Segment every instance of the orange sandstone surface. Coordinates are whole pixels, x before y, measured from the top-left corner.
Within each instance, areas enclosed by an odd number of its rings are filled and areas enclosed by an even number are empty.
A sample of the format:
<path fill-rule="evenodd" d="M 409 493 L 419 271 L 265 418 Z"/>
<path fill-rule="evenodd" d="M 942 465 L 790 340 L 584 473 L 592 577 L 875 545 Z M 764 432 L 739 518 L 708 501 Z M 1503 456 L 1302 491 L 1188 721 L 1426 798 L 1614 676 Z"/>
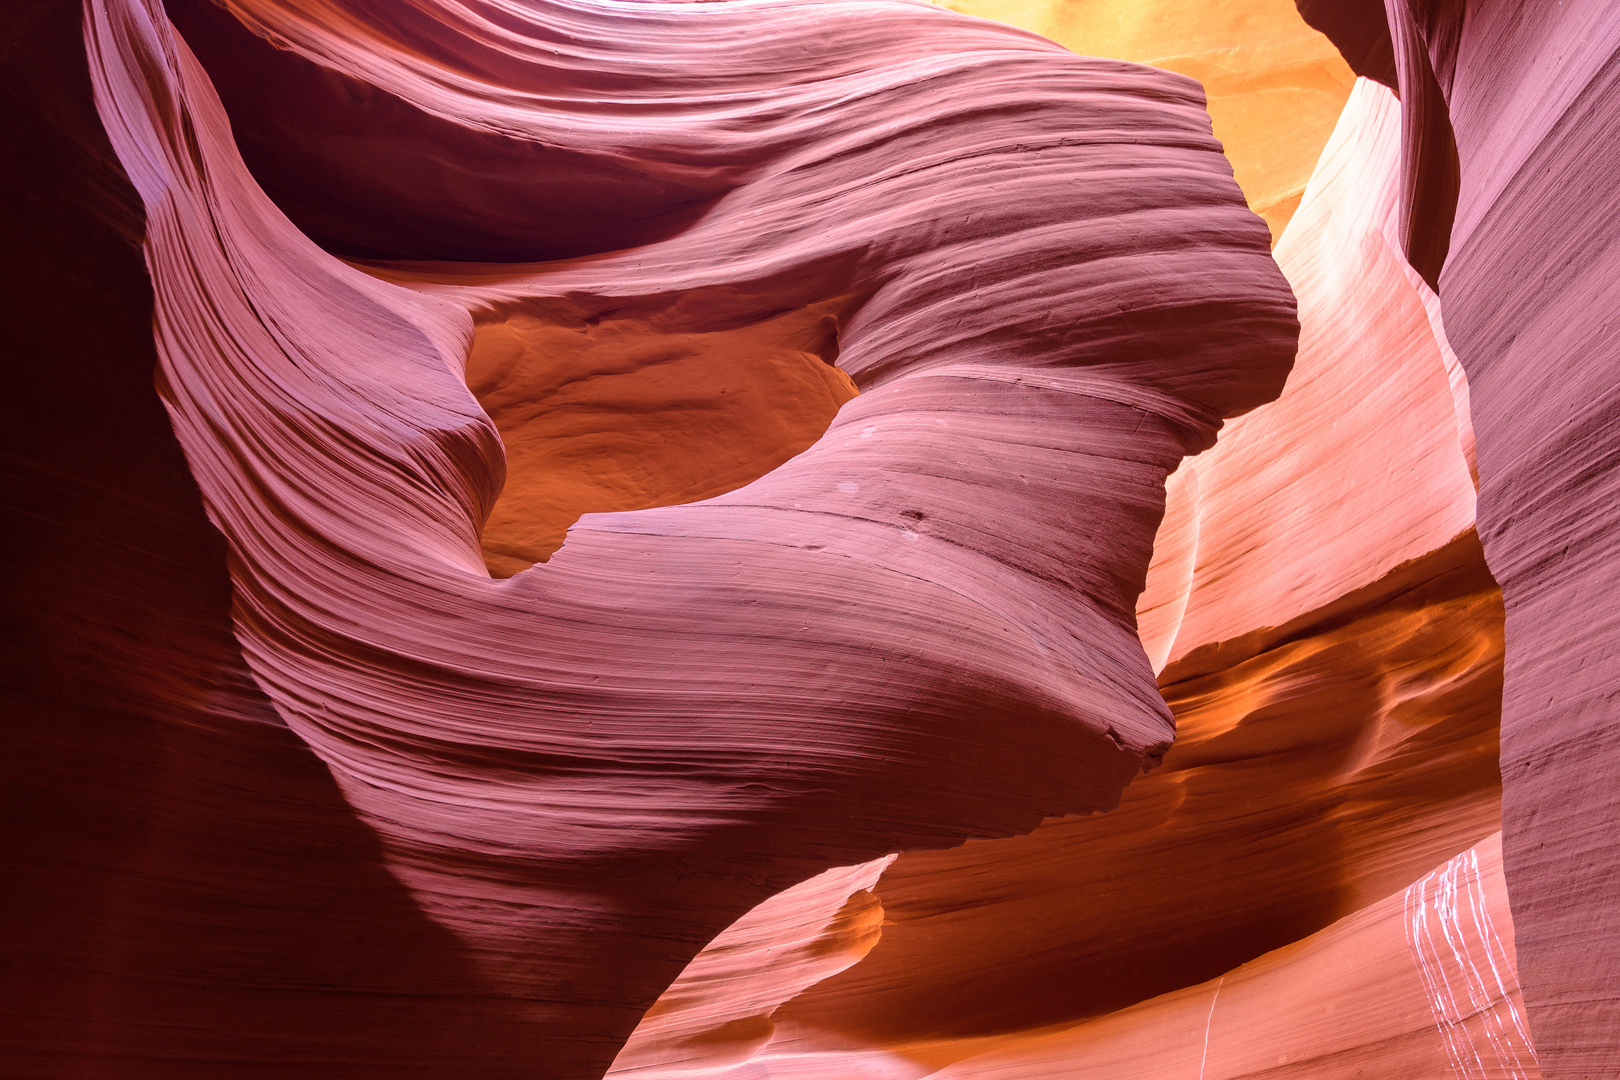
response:
<path fill-rule="evenodd" d="M 503 578 L 550 557 L 580 514 L 694 502 L 742 486 L 813 444 L 856 388 L 836 367 L 836 324 L 832 302 L 734 329 L 682 334 L 680 311 L 618 312 L 590 324 L 563 311 L 492 317 L 478 326 L 468 368 L 468 383 L 500 430 L 507 450 L 507 483 L 481 535 L 491 572 Z M 1251 208 L 1268 222 L 1275 242 L 1296 210 L 1313 167 L 1355 78 L 1330 41 L 1306 25 L 1287 0 L 1199 5 L 1169 2 L 1147 4 L 983 2 L 959 0 L 942 6 L 1034 30 L 1080 53 L 1146 63 L 1194 77 L 1203 85 L 1212 122 Z M 708 325 L 719 298 L 685 300 L 685 322 Z"/>
<path fill-rule="evenodd" d="M 564 312 L 521 313 L 477 324 L 467 364 L 466 381 L 501 433 L 507 460 L 506 482 L 480 536 L 491 573 L 505 578 L 553 555 L 582 513 L 632 510 L 697 501 L 742 487 L 811 446 L 857 389 L 837 364 L 837 313 L 847 305 L 829 301 L 728 328 L 713 313 L 721 298 L 687 297 L 674 309 L 570 317 Z"/>
<path fill-rule="evenodd" d="M 1211 0 L 1199 4 L 1185 0 L 937 0 L 948 8 L 1025 27 L 1084 55 L 1110 57 L 1153 65 L 1193 77 L 1203 85 L 1215 134 L 1222 142 L 1251 208 L 1269 224 L 1274 240 L 1280 236 L 1296 209 L 1321 148 L 1335 124 L 1355 77 L 1332 42 L 1305 23 L 1291 0 Z"/>

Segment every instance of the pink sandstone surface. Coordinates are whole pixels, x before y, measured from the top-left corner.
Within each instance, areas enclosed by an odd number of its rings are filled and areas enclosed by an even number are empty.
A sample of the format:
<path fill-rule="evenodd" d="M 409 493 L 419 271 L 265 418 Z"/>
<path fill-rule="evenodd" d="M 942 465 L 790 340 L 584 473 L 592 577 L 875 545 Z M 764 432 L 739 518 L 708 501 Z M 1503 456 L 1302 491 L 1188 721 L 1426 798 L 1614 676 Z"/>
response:
<path fill-rule="evenodd" d="M 709 8 L 665 94 L 715 104 L 644 109 L 699 174 L 747 181 L 665 246 L 536 267 L 417 266 L 393 272 L 414 290 L 362 274 L 314 245 L 260 191 L 242 163 L 206 73 L 155 6 L 91 4 L 84 29 L 98 113 L 145 209 L 160 392 L 211 521 L 227 541 L 235 638 L 281 722 L 313 749 L 377 844 L 381 864 L 462 963 L 501 1039 L 403 1046 L 392 1010 L 365 1005 L 318 1035 L 318 1068 L 438 1071 L 454 1055 L 484 1075 L 599 1075 L 640 1016 L 706 941 L 769 893 L 831 866 L 1027 829 L 1049 814 L 1110 808 L 1124 783 L 1161 754 L 1171 730 L 1132 622 L 1168 470 L 1211 441 L 1220 418 L 1275 395 L 1293 354 L 1293 301 L 1211 137 L 1192 82 L 1147 69 L 1079 59 L 1034 37 L 922 7 L 851 4 L 832 43 L 797 6 L 774 8 L 780 32 L 761 37 L 758 13 Z M 828 303 L 838 312 L 782 335 L 827 350 L 862 391 L 810 450 L 737 492 L 690 506 L 586 519 L 547 564 L 502 581 L 486 571 L 477 530 L 496 500 L 504 464 L 495 428 L 461 380 L 475 321 L 557 320 L 559 308 L 591 325 L 639 313 L 671 334 L 727 333 Z M 90 1068 L 175 1073 L 285 1065 L 222 1032 L 164 1040 L 142 1026 L 89 1049 Z M 787 93 L 760 75 L 805 48 L 844 66 Z M 624 125 L 593 133 L 590 103 L 571 111 L 560 93 L 551 108 L 591 152 L 640 137 Z M 596 13 L 601 36 L 631 37 L 665 15 Z M 702 151 L 740 123 L 754 145 Z M 935 36 L 920 62 L 892 42 Z M 987 117 L 975 102 L 991 92 L 1010 99 Z M 729 57 L 710 78 L 680 73 Z"/>
<path fill-rule="evenodd" d="M 1027 838 L 973 842 L 952 851 L 901 856 L 871 890 L 884 909 L 883 934 L 862 960 L 771 1011 L 772 1041 L 749 1055 L 770 1076 L 827 1075 L 858 1061 L 873 1076 L 913 1077 L 1095 1017 L 1130 1015 L 1135 1003 L 1204 982 L 1374 904 L 1496 829 L 1499 810 L 1495 722 L 1501 690 L 1502 606 L 1472 530 L 1473 492 L 1442 331 L 1425 302 L 1426 285 L 1399 259 L 1400 105 L 1385 88 L 1360 83 L 1275 254 L 1299 297 L 1302 331 L 1297 366 L 1280 400 L 1228 425 L 1217 447 L 1184 464 L 1175 484 L 1140 607 L 1144 645 L 1162 667 L 1161 688 L 1177 717 L 1178 738 L 1161 768 L 1130 785 L 1119 809 L 1101 818 L 1052 819 Z M 1341 1031 L 1336 1067 L 1418 1076 L 1446 1058 L 1438 1027 L 1416 1025 L 1395 1052 Z M 1233 513 L 1242 505 L 1268 507 L 1266 516 Z"/>
<path fill-rule="evenodd" d="M 1136 1074 L 1191 1080 L 1235 1080 L 1250 1077 L 1308 1077 L 1329 1080 L 1358 1077 L 1540 1077 L 1524 1023 L 1522 997 L 1508 961 L 1514 946 L 1502 875 L 1499 837 L 1494 835 L 1419 877 L 1412 885 L 1366 906 L 1322 930 L 1211 980 L 1149 1000 L 1090 1023 L 1005 1044 L 932 1073 L 938 1080 L 1111 1077 Z"/>
<path fill-rule="evenodd" d="M 1613 544 L 1615 495 L 1612 369 L 1620 350 L 1609 313 L 1620 268 L 1620 206 L 1615 189 L 1620 6 L 1604 2 L 1546 5 L 1496 2 L 1390 3 L 1385 24 L 1363 9 L 1344 32 L 1367 41 L 1384 27 L 1411 62 L 1398 73 L 1403 98 L 1444 121 L 1455 147 L 1409 144 L 1404 155 L 1409 187 L 1451 193 L 1424 245 L 1449 250 L 1437 277 L 1448 331 L 1468 380 L 1480 478 L 1479 516 L 1485 555 L 1506 599 L 1506 673 L 1502 717 L 1504 864 L 1519 935 L 1527 1011 L 1549 1076 L 1585 1078 L 1614 1075 L 1620 1061 L 1620 947 L 1613 932 L 1620 861 L 1611 778 L 1620 760 L 1620 734 L 1611 707 L 1616 639 Z"/>
<path fill-rule="evenodd" d="M 1455 0 L 1365 2 L 1010 0 L 624 4 L 339 0 L 29 0 L 0 68 L 21 120 L 3 168 L 20 364 L 6 404 L 8 812 L 5 995 L 0 1058 L 19 1077 L 622 1077 L 644 1080 L 1219 1077 L 1610 1078 L 1620 1066 L 1610 667 L 1614 243 L 1617 5 Z"/>
<path fill-rule="evenodd" d="M 1616 103 L 1620 101 L 1620 8 L 1611 3 L 1528 10 L 1484 9 L 1464 20 L 1448 96 L 1462 170 L 1456 222 L 1441 285 L 1457 351 L 1469 376 L 1480 462 L 1480 520 L 1487 558 L 1507 600 L 1508 654 L 1503 706 L 1504 858 L 1520 938 L 1528 1014 L 1552 1076 L 1582 1078 L 1613 1075 L 1620 1065 L 1620 942 L 1614 898 L 1620 886 L 1620 841 L 1613 828 L 1620 734 L 1613 707 L 1620 611 L 1614 605 L 1616 578 L 1615 382 L 1606 372 L 1620 359 L 1620 341 L 1612 315 L 1615 284 L 1620 277 L 1620 205 L 1616 191 Z"/>

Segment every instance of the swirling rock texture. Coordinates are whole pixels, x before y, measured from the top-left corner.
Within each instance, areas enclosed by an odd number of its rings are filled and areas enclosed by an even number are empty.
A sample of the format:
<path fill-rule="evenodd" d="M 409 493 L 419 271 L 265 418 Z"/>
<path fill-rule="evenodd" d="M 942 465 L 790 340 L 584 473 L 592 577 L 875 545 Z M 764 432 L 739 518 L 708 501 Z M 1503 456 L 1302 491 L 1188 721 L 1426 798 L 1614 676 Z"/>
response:
<path fill-rule="evenodd" d="M 1620 7 L 1614 4 L 1393 3 L 1347 6 L 1335 35 L 1349 42 L 1390 41 L 1405 109 L 1422 112 L 1426 135 L 1405 147 L 1406 202 L 1438 206 L 1428 233 L 1414 227 L 1414 246 L 1437 270 L 1448 330 L 1469 381 L 1480 474 L 1479 517 L 1485 554 L 1506 598 L 1507 646 L 1502 725 L 1505 874 L 1517 921 L 1529 1019 L 1549 1076 L 1610 1077 L 1620 1066 L 1620 948 L 1613 933 L 1620 848 L 1611 828 L 1616 802 L 1607 780 L 1620 762 L 1620 731 L 1611 715 L 1618 627 L 1613 607 L 1614 469 L 1613 370 L 1620 348 L 1609 312 L 1620 267 L 1620 198 L 1614 190 L 1616 102 L 1620 100 Z"/>
<path fill-rule="evenodd" d="M 1605 687 L 1611 252 L 1614 5 L 1211 3 L 918 4 L 887 0 L 655 4 L 38 0 L 0 59 L 26 122 L 4 169 L 17 240 L 20 365 L 8 426 L 8 686 L 14 696 L 7 925 L 32 928 L 8 964 L 4 1056 L 18 1076 L 621 1077 L 1610 1077 L 1617 1054 Z"/>
<path fill-rule="evenodd" d="M 1284 1075 L 1446 1075 L 1457 1053 L 1493 1053 L 1490 1025 L 1518 1006 L 1511 960 L 1496 965 L 1501 985 L 1437 1019 L 1421 960 L 1401 935 L 1402 889 L 1499 827 L 1496 724 L 1502 677 L 1502 604 L 1474 534 L 1466 399 L 1432 295 L 1400 251 L 1401 106 L 1389 90 L 1367 80 L 1358 84 L 1275 256 L 1298 296 L 1302 331 L 1296 365 L 1281 399 L 1228 425 L 1218 444 L 1177 471 L 1139 614 L 1140 633 L 1177 719 L 1178 738 L 1161 768 L 1130 786 L 1119 809 L 1099 819 L 1053 819 L 1027 837 L 971 843 L 948 852 L 902 855 L 870 891 L 885 911 L 882 936 L 862 960 L 769 1010 L 773 1039 L 750 1056 L 763 1075 L 978 1076 L 1251 1076 L 1281 1068 Z M 1302 941 L 1334 941 L 1369 922 L 1385 928 L 1379 963 L 1352 974 L 1326 955 L 1284 963 Z M 1258 997 L 1207 1016 L 1215 988 L 1236 968 Z M 1498 953 L 1446 953 L 1456 982 Z M 1526 1035 L 1511 1070 L 1463 1075 L 1537 1076 Z M 710 1059 L 742 1050 L 713 1030 Z M 1499 875 L 1490 901 L 1505 922 Z M 1347 1012 L 1337 993 L 1369 999 Z M 687 1072 L 704 1059 L 691 1053 L 675 1060 Z M 1324 980 L 1307 994 L 1299 979 Z"/>
<path fill-rule="evenodd" d="M 1498 837 L 1492 836 L 1399 891 L 1302 940 L 1200 984 L 1135 1005 L 1092 1023 L 993 1049 L 932 1073 L 939 1078 L 1113 1077 L 1140 1070 L 1155 1076 L 1412 1076 L 1511 1077 L 1538 1076 L 1517 990 L 1503 975 L 1513 948 L 1502 878 Z"/>
<path fill-rule="evenodd" d="M 91 1039 L 73 1040 L 67 1007 L 19 1036 L 38 1062 L 94 1074 L 600 1075 L 648 1007 L 706 942 L 772 892 L 836 866 L 1030 829 L 1045 816 L 1107 809 L 1172 735 L 1132 618 L 1170 470 L 1230 416 L 1277 395 L 1295 349 L 1294 303 L 1209 131 L 1196 83 L 1151 69 L 1079 58 L 1030 34 L 908 4 L 713 6 L 696 10 L 557 8 L 498 34 L 510 87 L 497 91 L 487 21 L 444 9 L 251 13 L 286 51 L 213 8 L 175 9 L 212 69 L 282 88 L 263 96 L 309 129 L 301 190 L 266 181 L 332 247 L 431 258 L 551 257 L 545 264 L 414 263 L 372 278 L 319 247 L 263 193 L 235 146 L 285 135 L 274 109 L 226 117 L 203 62 L 155 5 L 89 4 L 83 31 L 94 103 L 116 159 L 141 200 L 159 392 L 231 574 L 231 624 L 260 722 L 310 747 L 373 849 L 346 853 L 393 884 L 426 937 L 339 942 L 331 976 L 284 954 L 232 956 L 212 919 L 253 921 L 246 897 L 185 904 L 186 863 L 138 865 L 147 899 L 117 929 L 141 954 L 86 992 Z M 488 554 L 549 563 L 492 578 L 478 540 L 507 468 L 498 429 L 463 380 L 469 374 L 513 433 L 566 412 L 568 387 L 687 360 L 736 369 L 693 395 L 742 389 L 789 411 L 788 437 L 837 416 L 810 449 L 737 491 L 698 504 L 587 519 L 554 554 L 539 531 Z M 356 160 L 346 130 L 318 122 L 368 104 L 342 99 L 364 75 L 376 110 L 401 118 L 399 160 Z M 176 810 L 212 822 L 240 797 L 215 774 Z M 562 332 L 586 338 L 562 373 L 533 371 Z M 417 1025 L 392 999 L 449 996 L 447 1016 Z M 302 986 L 349 995 L 347 1005 L 287 1015 Z M 534 154 L 555 152 L 557 191 L 528 191 Z M 567 241 L 557 223 L 592 217 L 601 204 L 623 216 Z M 203 705 L 189 725 L 250 757 Z M 299 832 L 299 812 L 252 804 L 267 825 Z M 369 895 L 322 897 L 364 923 Z M 462 130 L 491 154 L 474 171 Z M 424 25 L 443 47 L 407 49 Z M 516 245 L 478 241 L 477 220 Z M 536 394 L 546 415 L 513 415 Z"/>
<path fill-rule="evenodd" d="M 1596 1077 L 1620 1071 L 1620 951 L 1613 898 L 1620 885 L 1620 842 L 1610 825 L 1617 803 L 1609 779 L 1620 764 L 1620 731 L 1612 707 L 1620 629 L 1612 602 L 1617 570 L 1609 553 L 1616 524 L 1613 415 L 1617 390 L 1607 372 L 1620 358 L 1620 336 L 1611 313 L 1620 268 L 1620 200 L 1612 182 L 1617 162 L 1616 104 L 1620 97 L 1620 9 L 1611 3 L 1556 8 L 1468 10 L 1424 34 L 1442 72 L 1462 177 L 1448 259 L 1441 280 L 1458 349 L 1470 376 L 1481 459 L 1481 530 L 1488 558 L 1508 601 L 1508 676 L 1503 705 L 1504 855 L 1515 913 L 1523 927 L 1523 964 L 1530 1020 L 1554 1076 Z M 1516 118 L 1502 115 L 1502 100 L 1524 101 Z"/>

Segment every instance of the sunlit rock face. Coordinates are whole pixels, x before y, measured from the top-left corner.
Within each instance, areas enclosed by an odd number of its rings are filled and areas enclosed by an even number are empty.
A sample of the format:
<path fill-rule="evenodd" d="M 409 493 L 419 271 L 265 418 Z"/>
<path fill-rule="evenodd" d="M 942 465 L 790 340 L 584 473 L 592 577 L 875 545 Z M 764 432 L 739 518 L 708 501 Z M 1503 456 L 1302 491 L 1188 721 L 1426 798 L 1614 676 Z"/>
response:
<path fill-rule="evenodd" d="M 1333 32 L 1353 49 L 1387 37 L 1406 110 L 1420 111 L 1427 137 L 1404 148 L 1408 203 L 1438 205 L 1431 222 L 1448 229 L 1413 229 L 1416 264 L 1437 271 L 1448 330 L 1468 379 L 1479 463 L 1480 538 L 1506 601 L 1506 672 L 1502 720 L 1504 864 L 1518 928 L 1528 1013 L 1548 1075 L 1599 1078 L 1620 1068 L 1620 955 L 1613 930 L 1620 847 L 1611 826 L 1617 805 L 1606 781 L 1620 760 L 1620 737 L 1612 707 L 1617 627 L 1613 596 L 1615 362 L 1620 356 L 1611 310 L 1620 262 L 1620 201 L 1613 186 L 1620 12 L 1614 4 L 1391 3 L 1386 14 L 1373 5 L 1346 5 Z"/>
<path fill-rule="evenodd" d="M 1355 76 L 1331 41 L 1302 20 L 1290 0 L 1209 0 L 1200 4 L 1177 0 L 937 0 L 953 10 L 1007 22 L 1033 30 L 1081 54 L 1136 61 L 1196 78 L 1203 85 L 1215 135 L 1220 139 L 1251 208 L 1267 222 L 1274 239 L 1281 234 L 1298 205 L 1317 158 L 1342 109 Z"/>
<path fill-rule="evenodd" d="M 1103 819 L 1048 822 L 1032 836 L 901 858 L 872 891 L 886 908 L 885 936 L 862 961 L 775 1011 L 775 1046 L 755 1054 L 766 1075 L 818 1075 L 844 1059 L 870 1076 L 1300 1075 L 1610 1076 L 1617 1050 L 1610 871 L 1614 805 L 1602 783 L 1610 731 L 1599 705 L 1606 681 L 1608 448 L 1602 424 L 1612 363 L 1604 301 L 1614 297 L 1609 189 L 1616 14 L 1609 4 L 1529 15 L 1509 6 L 1300 6 L 1363 75 L 1275 252 L 1300 301 L 1300 357 L 1282 399 L 1230 425 L 1218 445 L 1175 473 L 1138 620 L 1179 727 L 1163 769 L 1132 785 L 1120 810 Z M 1452 856 L 1505 821 L 1506 875 L 1495 874 L 1490 844 Z M 1397 921 L 1406 929 L 1328 958 L 1329 944 Z M 1222 994 L 1229 980 L 1260 989 L 1264 1019 Z M 1305 955 L 1330 992 L 1311 992 L 1289 966 Z M 1506 939 L 1509 896 L 1519 919 L 1517 951 Z M 1052 9 L 1001 11 L 1042 26 Z M 1503 707 L 1501 788 L 1492 729 Z M 1473 533 L 1476 482 L 1485 544 Z"/>
<path fill-rule="evenodd" d="M 9 716 L 8 915 L 30 934 L 7 973 L 2 1058 L 28 1077 L 1004 1078 L 1611 1077 L 1620 1067 L 1608 689 L 1614 197 L 1619 7 L 1433 3 L 798 0 L 691 4 L 30 0 L 0 67 L 23 122 L 5 167 L 20 364 L 7 396 Z"/>

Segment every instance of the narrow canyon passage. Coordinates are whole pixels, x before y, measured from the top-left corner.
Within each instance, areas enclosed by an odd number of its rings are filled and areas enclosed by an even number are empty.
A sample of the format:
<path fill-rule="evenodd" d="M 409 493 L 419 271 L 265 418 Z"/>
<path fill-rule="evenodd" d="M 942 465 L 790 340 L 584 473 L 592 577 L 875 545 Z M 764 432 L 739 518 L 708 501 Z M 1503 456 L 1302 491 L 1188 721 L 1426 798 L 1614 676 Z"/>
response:
<path fill-rule="evenodd" d="M 22 1077 L 760 1080 L 1410 1078 L 1610 1080 L 1620 1068 L 1615 835 L 1614 395 L 1620 6 L 1480 0 L 943 0 L 25 0 L 0 67 L 16 119 L 4 162 L 16 379 L 6 405 L 8 926 L 0 1071 Z"/>

